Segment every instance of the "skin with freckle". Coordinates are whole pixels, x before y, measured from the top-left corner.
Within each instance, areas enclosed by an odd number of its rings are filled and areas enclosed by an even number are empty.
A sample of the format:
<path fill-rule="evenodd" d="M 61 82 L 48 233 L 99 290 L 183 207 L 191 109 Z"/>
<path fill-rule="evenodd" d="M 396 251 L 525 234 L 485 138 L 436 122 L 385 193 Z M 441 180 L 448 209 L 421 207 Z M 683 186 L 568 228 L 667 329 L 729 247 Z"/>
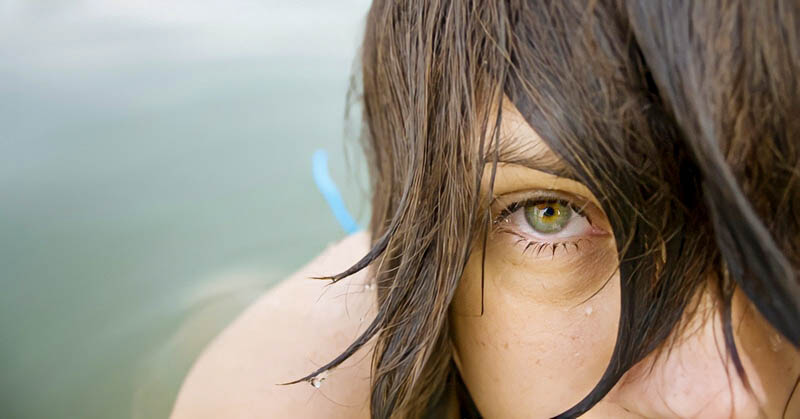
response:
<path fill-rule="evenodd" d="M 515 238 L 501 231 L 492 233 L 487 245 L 485 259 L 481 253 L 472 254 L 451 308 L 456 362 L 471 395 L 482 415 L 501 418 L 550 417 L 575 404 L 594 387 L 608 364 L 614 346 L 620 307 L 619 278 L 614 238 L 609 235 L 583 240 L 578 251 L 559 248 L 554 254 L 522 255 Z M 769 337 L 776 333 L 755 311 L 741 293 L 737 293 L 733 306 L 734 328 L 742 359 L 754 393 L 748 392 L 731 365 L 725 359 L 719 316 L 713 308 L 712 298 L 707 291 L 700 296 L 697 312 L 687 313 L 690 323 L 684 336 L 679 336 L 669 352 L 648 357 L 628 372 L 609 395 L 582 417 L 590 418 L 661 417 L 781 417 L 794 380 L 800 372 L 800 354 L 788 344 L 780 344 L 768 349 Z M 509 165 L 498 168 L 494 189 L 495 195 L 501 196 L 531 189 L 553 189 L 580 196 L 597 205 L 597 201 L 583 185 L 570 180 L 522 167 Z M 546 150 L 539 138 L 511 105 L 504 109 L 503 137 L 530 142 L 529 149 Z M 590 213 L 596 226 L 607 231 L 609 227 L 600 211 Z M 481 260 L 485 260 L 484 312 L 481 317 Z"/>

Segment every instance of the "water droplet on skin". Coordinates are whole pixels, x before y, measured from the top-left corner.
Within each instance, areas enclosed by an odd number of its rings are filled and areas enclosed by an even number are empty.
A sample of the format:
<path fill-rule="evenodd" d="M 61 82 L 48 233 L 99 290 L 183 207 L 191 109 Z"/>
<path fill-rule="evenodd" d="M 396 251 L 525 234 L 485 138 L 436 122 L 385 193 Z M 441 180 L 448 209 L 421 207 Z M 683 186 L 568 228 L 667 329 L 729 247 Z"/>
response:
<path fill-rule="evenodd" d="M 587 306 L 584 311 L 586 316 L 592 315 L 593 309 L 591 306 Z"/>
<path fill-rule="evenodd" d="M 318 389 L 321 387 L 322 383 L 327 377 L 327 372 L 324 372 L 314 377 L 309 381 L 312 386 Z"/>
<path fill-rule="evenodd" d="M 776 333 L 771 336 L 770 336 L 769 340 L 770 348 L 775 352 L 779 351 L 780 348 L 783 341 L 782 337 L 777 333 Z"/>
<path fill-rule="evenodd" d="M 376 286 L 372 283 L 368 283 L 364 285 L 364 289 L 367 290 L 371 290 Z"/>
<path fill-rule="evenodd" d="M 576 351 L 573 355 L 574 357 L 578 357 L 580 354 L 577 352 Z"/>

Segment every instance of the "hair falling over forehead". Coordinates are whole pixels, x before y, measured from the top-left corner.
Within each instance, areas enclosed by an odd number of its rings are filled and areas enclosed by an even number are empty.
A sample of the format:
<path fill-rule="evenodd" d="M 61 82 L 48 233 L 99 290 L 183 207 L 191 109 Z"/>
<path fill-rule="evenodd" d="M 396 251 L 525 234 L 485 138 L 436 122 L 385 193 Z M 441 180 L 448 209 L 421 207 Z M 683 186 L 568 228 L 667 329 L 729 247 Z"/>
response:
<path fill-rule="evenodd" d="M 337 280 L 369 266 L 378 283 L 378 316 L 345 352 L 304 379 L 309 379 L 340 364 L 368 341 L 375 339 L 370 412 L 374 418 L 419 417 L 429 414 L 453 378 L 448 309 L 471 250 L 483 246 L 489 217 L 479 194 L 484 164 L 496 162 L 498 128 L 503 98 L 508 98 L 545 142 L 569 166 L 570 176 L 585 184 L 604 206 L 618 246 L 622 294 L 618 336 L 610 364 L 595 388 L 576 407 L 564 406 L 562 417 L 577 417 L 599 402 L 633 365 L 669 342 L 682 325 L 682 316 L 700 290 L 708 288 L 718 291 L 727 347 L 739 372 L 743 374 L 731 331 L 730 306 L 734 288 L 741 288 L 764 317 L 795 346 L 800 345 L 800 284 L 800 79 L 800 5 L 790 1 L 591 1 L 563 0 L 541 1 L 375 0 L 368 15 L 362 57 L 364 144 L 372 181 L 372 250 L 352 268 L 331 278 Z"/>

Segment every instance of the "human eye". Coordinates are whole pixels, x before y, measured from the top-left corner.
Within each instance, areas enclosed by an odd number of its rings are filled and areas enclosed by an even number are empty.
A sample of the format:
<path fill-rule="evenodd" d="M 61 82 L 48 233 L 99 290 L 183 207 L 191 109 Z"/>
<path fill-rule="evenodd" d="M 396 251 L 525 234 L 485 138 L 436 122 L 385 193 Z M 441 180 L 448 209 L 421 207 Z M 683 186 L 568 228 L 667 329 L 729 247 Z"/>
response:
<path fill-rule="evenodd" d="M 545 254 L 555 257 L 557 253 L 579 250 L 582 244 L 594 237 L 607 234 L 605 231 L 593 225 L 590 213 L 596 212 L 593 204 L 576 196 L 558 191 L 538 190 L 498 198 L 495 207 L 500 206 L 499 214 L 494 219 L 494 230 L 499 233 L 508 234 L 515 238 L 515 244 L 522 246 L 522 252 L 536 257 Z"/>

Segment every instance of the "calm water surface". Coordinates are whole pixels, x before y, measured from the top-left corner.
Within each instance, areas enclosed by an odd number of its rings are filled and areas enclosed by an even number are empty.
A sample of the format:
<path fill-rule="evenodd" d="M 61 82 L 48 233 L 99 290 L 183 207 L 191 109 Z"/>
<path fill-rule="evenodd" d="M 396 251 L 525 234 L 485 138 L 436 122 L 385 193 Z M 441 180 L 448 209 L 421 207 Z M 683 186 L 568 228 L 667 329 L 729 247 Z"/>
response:
<path fill-rule="evenodd" d="M 368 211 L 362 186 L 365 182 L 356 141 L 343 135 L 345 94 L 368 1 L 187 0 L 65 1 L 0 0 L 0 323 L 0 418 L 150 418 L 166 416 L 181 380 L 201 348 L 251 300 L 343 235 L 311 180 L 310 157 L 315 148 L 326 148 L 331 156 L 331 170 L 351 210 L 363 224 Z"/>

